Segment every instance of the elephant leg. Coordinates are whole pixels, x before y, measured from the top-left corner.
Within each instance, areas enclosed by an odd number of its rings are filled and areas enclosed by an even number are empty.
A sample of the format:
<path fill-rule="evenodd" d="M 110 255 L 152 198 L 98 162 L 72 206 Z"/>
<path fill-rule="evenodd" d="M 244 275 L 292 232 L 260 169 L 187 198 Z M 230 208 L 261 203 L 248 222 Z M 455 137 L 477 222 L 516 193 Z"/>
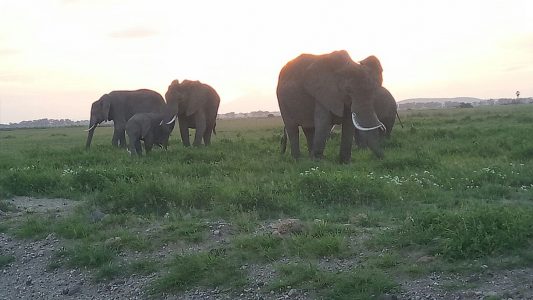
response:
<path fill-rule="evenodd" d="M 320 159 L 324 157 L 324 152 L 326 141 L 330 133 L 332 121 L 332 117 L 330 112 L 319 104 L 315 105 L 315 113 L 314 117 L 315 131 L 313 142 L 313 147 L 311 155 L 313 159 Z"/>
<path fill-rule="evenodd" d="M 151 151 L 153 147 L 154 139 L 152 134 L 149 134 L 145 136 L 144 141 L 144 145 L 147 156 Z"/>
<path fill-rule="evenodd" d="M 286 131 L 291 147 L 291 154 L 294 159 L 298 159 L 300 157 L 299 136 L 299 127 L 296 125 L 289 125 L 291 126 L 286 126 Z"/>
<path fill-rule="evenodd" d="M 113 138 L 112 142 L 113 146 L 124 148 L 126 147 L 125 128 L 125 122 L 123 122 L 115 121 L 114 126 L 114 131 Z"/>
<path fill-rule="evenodd" d="M 142 156 L 142 147 L 140 139 L 135 139 L 133 147 L 134 148 L 134 152 L 131 153 L 135 153 L 139 156 Z"/>
<path fill-rule="evenodd" d="M 119 145 L 119 133 L 118 133 L 119 131 L 117 127 L 114 127 L 113 135 L 112 140 L 112 144 L 113 146 L 118 147 Z"/>
<path fill-rule="evenodd" d="M 314 127 L 310 127 L 308 128 L 303 128 L 303 131 L 306 138 L 309 155 L 311 155 L 312 151 L 315 128 Z"/>
<path fill-rule="evenodd" d="M 351 111 L 345 108 L 343 117 L 342 121 L 340 153 L 340 159 L 341 163 L 349 163 L 351 159 L 352 143 L 355 132 L 355 128 L 352 123 L 351 115 Z"/>
<path fill-rule="evenodd" d="M 193 143 L 194 144 L 192 145 L 197 147 L 202 145 L 202 141 L 204 136 L 204 134 L 206 131 L 206 120 L 205 115 L 199 112 L 196 116 L 195 119 L 195 125 L 196 129 L 195 138 Z"/>
<path fill-rule="evenodd" d="M 190 146 L 189 133 L 188 125 L 186 120 L 184 119 L 187 117 L 182 117 L 184 118 L 178 118 L 178 120 L 182 142 L 185 147 L 189 147 Z"/>
<path fill-rule="evenodd" d="M 136 138 L 130 134 L 128 134 L 129 144 L 127 149 L 130 154 L 130 155 L 134 155 L 136 153 L 135 144 Z"/>
<path fill-rule="evenodd" d="M 118 143 L 119 147 L 124 148 L 128 147 L 127 146 L 126 141 L 125 132 L 123 129 L 119 134 Z"/>
<path fill-rule="evenodd" d="M 210 145 L 210 141 L 213 130 L 213 127 L 211 126 L 207 126 L 207 127 L 204 134 L 203 139 L 204 139 L 204 143 L 206 146 Z"/>

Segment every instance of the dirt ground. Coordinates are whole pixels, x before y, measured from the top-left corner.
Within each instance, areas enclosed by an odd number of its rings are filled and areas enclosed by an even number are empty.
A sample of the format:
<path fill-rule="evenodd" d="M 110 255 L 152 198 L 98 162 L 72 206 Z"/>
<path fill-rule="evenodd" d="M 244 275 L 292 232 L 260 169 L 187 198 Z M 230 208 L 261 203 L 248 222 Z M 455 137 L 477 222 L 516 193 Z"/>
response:
<path fill-rule="evenodd" d="M 52 233 L 44 239 L 35 241 L 31 240 L 17 239 L 5 233 L 0 233 L 0 255 L 15 257 L 14 261 L 0 269 L 0 299 L 54 299 L 58 298 L 73 299 L 145 299 L 144 289 L 158 274 L 152 274 L 144 276 L 135 275 L 106 282 L 93 282 L 91 270 L 61 267 L 53 269 L 48 268 L 55 252 L 63 247 L 63 242 Z M 378 299 L 533 299 L 533 269 L 527 268 L 493 272 L 488 265 L 480 274 L 465 275 L 433 274 L 414 281 L 395 280 L 400 283 L 402 292 L 391 295 L 381 295 Z M 273 269 L 267 266 L 258 267 L 249 266 L 249 274 L 253 277 L 250 284 L 241 291 L 221 290 L 217 289 L 193 290 L 177 295 L 168 296 L 164 299 L 312 299 L 312 294 L 296 289 L 291 289 L 282 293 L 272 293 L 263 291 L 261 287 L 267 280 L 275 275 Z M 66 199 L 43 199 L 27 197 L 16 197 L 6 201 L 17 208 L 16 212 L 0 212 L 0 219 L 9 218 L 21 218 L 28 214 L 53 213 L 64 215 L 77 206 L 79 202 Z"/>

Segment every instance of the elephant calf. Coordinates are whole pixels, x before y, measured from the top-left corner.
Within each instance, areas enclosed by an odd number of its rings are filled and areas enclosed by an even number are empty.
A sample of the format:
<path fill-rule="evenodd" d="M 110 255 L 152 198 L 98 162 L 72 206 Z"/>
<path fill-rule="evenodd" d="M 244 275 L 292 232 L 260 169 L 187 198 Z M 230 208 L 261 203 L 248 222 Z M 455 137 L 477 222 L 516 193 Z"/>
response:
<path fill-rule="evenodd" d="M 138 113 L 129 119 L 126 125 L 126 130 L 129 140 L 129 150 L 131 154 L 136 154 L 141 156 L 142 154 L 141 140 L 144 140 L 144 145 L 147 155 L 151 150 L 154 144 L 165 149 L 168 147 L 168 142 L 170 134 L 174 128 L 175 118 L 174 118 L 168 123 L 163 122 L 164 117 L 164 113 Z"/>

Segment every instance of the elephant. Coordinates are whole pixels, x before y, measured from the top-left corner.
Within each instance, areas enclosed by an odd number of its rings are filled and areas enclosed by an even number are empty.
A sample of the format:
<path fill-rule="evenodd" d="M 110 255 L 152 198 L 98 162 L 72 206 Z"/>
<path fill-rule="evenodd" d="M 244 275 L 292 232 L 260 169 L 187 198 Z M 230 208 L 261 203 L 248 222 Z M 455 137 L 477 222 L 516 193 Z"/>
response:
<path fill-rule="evenodd" d="M 101 122 L 113 120 L 114 124 L 114 131 L 112 141 L 112 145 L 122 147 L 126 147 L 125 131 L 126 123 L 131 117 L 137 113 L 154 112 L 162 112 L 165 102 L 162 96 L 158 93 L 154 91 L 145 89 L 130 91 L 114 91 L 104 95 L 98 100 L 93 103 L 91 109 L 91 114 L 86 145 L 87 151 L 90 147 L 93 135 L 96 128 Z"/>
<path fill-rule="evenodd" d="M 129 141 L 129 151 L 131 155 L 136 154 L 140 156 L 142 155 L 141 139 L 143 140 L 146 153 L 147 155 L 151 150 L 154 144 L 167 150 L 169 137 L 174 127 L 176 116 L 170 122 L 163 122 L 165 115 L 164 113 L 138 113 L 131 117 L 126 124 L 126 131 Z"/>
<path fill-rule="evenodd" d="M 384 125 L 386 129 L 385 131 L 380 131 L 380 137 L 390 137 L 393 128 L 395 123 L 396 117 L 401 121 L 398 114 L 397 109 L 397 104 L 392 94 L 384 87 L 380 87 L 374 95 L 374 109 L 378 118 Z M 361 148 L 366 148 L 366 142 L 364 139 L 364 134 L 361 134 L 361 130 L 355 129 L 355 140 L 357 145 Z"/>
<path fill-rule="evenodd" d="M 193 146 L 200 146 L 203 142 L 205 146 L 210 145 L 211 138 L 211 134 L 216 133 L 215 129 L 218 110 L 220 102 L 220 98 L 216 91 L 210 86 L 199 81 L 184 80 L 181 84 L 178 80 L 173 80 L 169 86 L 165 96 L 169 109 L 169 116 L 177 115 L 181 138 L 184 146 L 190 147 L 189 134 L 189 128 L 197 129 L 196 130 Z"/>
<path fill-rule="evenodd" d="M 384 156 L 379 141 L 379 130 L 386 130 L 385 126 L 378 118 L 374 109 L 374 94 L 382 85 L 382 69 L 380 61 L 374 56 L 370 56 L 359 63 L 353 61 L 347 51 L 341 50 L 321 55 L 303 54 L 289 62 L 280 71 L 277 88 L 277 95 L 279 107 L 291 147 L 291 155 L 295 158 L 300 158 L 299 139 L 299 127 L 301 126 L 306 137 L 311 158 L 316 159 L 322 159 L 327 137 L 333 124 L 341 124 L 341 135 L 340 158 L 341 163 L 348 163 L 351 159 L 351 149 L 355 131 L 354 125 L 368 141 L 368 146 L 379 159 Z"/>

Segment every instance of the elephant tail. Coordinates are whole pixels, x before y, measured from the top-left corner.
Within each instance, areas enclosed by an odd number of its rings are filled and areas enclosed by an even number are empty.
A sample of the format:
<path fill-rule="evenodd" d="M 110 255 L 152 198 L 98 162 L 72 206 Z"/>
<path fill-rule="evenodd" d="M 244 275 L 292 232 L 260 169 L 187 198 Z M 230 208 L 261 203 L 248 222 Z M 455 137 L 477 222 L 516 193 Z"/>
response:
<path fill-rule="evenodd" d="M 396 115 L 402 128 L 404 128 L 403 124 L 398 113 L 398 111 L 396 111 Z"/>
<path fill-rule="evenodd" d="M 287 131 L 285 127 L 283 129 L 283 133 L 281 137 L 280 144 L 280 150 L 281 154 L 284 154 L 286 150 L 287 144 Z"/>
<path fill-rule="evenodd" d="M 213 134 L 216 135 L 216 121 L 213 127 Z"/>

